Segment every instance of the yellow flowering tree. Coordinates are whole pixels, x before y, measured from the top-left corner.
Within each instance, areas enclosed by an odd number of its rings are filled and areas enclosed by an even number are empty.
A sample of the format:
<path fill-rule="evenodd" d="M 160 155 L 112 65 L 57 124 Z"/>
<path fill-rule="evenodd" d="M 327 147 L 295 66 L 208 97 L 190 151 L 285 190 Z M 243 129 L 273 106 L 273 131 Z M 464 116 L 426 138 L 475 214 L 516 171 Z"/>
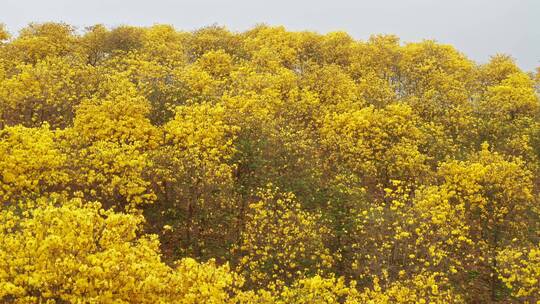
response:
<path fill-rule="evenodd" d="M 75 29 L 73 26 L 63 23 L 46 22 L 44 23 L 31 23 L 26 27 L 20 30 L 19 35 L 13 39 L 9 45 L 6 45 L 5 54 L 11 61 L 11 64 L 26 63 L 32 64 L 47 57 L 58 56 L 64 56 L 78 52 L 78 46 L 76 42 L 76 38 L 74 33 Z"/>
<path fill-rule="evenodd" d="M 426 162 L 427 157 L 420 150 L 424 136 L 421 130 L 416 125 L 417 117 L 410 106 L 399 104 L 393 104 L 379 110 L 371 106 L 357 110 L 348 111 L 341 113 L 331 113 L 326 115 L 320 132 L 324 143 L 331 153 L 330 160 L 344 167 L 347 171 L 358 175 L 366 186 L 381 188 L 387 185 L 390 180 L 399 180 L 412 182 L 425 180 L 428 169 Z"/>
<path fill-rule="evenodd" d="M 212 261 L 202 265 L 191 259 L 180 260 L 173 268 L 160 261 L 159 243 L 155 235 L 138 236 L 143 217 L 102 210 L 99 203 L 84 202 L 79 199 L 60 201 L 53 199 L 44 199 L 37 202 L 38 207 L 22 214 L 13 209 L 3 209 L 0 213 L 0 299 L 4 302 L 24 303 L 37 302 L 57 303 L 63 302 L 138 303 L 176 302 L 181 303 L 226 303 L 231 293 L 242 280 L 228 270 L 228 266 L 217 267 Z"/>
<path fill-rule="evenodd" d="M 318 216 L 302 210 L 292 193 L 279 193 L 269 184 L 269 188 L 258 193 L 260 200 L 250 205 L 244 229 L 241 234 L 241 242 L 238 250 L 241 256 L 237 268 L 240 273 L 245 275 L 248 286 L 264 287 L 269 285 L 273 288 L 278 288 L 303 276 L 323 272 L 332 266 L 332 258 L 324 246 L 323 237 L 326 229 L 318 224 Z"/>
<path fill-rule="evenodd" d="M 233 144 L 237 127 L 229 122 L 222 107 L 218 105 L 204 104 L 177 107 L 175 118 L 163 126 L 165 143 L 151 155 L 153 162 L 152 181 L 158 195 L 158 204 L 148 211 L 148 215 L 158 223 L 165 222 L 173 228 L 165 236 L 172 245 L 174 250 L 178 250 L 174 254 L 191 254 L 198 256 L 209 254 L 216 251 L 222 254 L 227 251 L 226 245 L 231 239 L 229 232 L 232 218 L 236 212 L 232 195 L 234 165 L 230 161 L 235 152 Z M 163 224 L 153 228 L 161 230 Z M 166 212 L 155 212 L 157 208 Z"/>
<path fill-rule="evenodd" d="M 21 64 L 17 66 L 16 72 L 7 74 L 0 84 L 0 103 L 2 110 L 0 110 L 1 118 L 0 125 L 9 125 L 22 124 L 26 126 L 38 126 L 47 121 L 54 128 L 63 128 L 72 124 L 75 110 L 82 100 L 90 95 L 91 87 L 96 84 L 95 70 L 86 66 L 75 58 L 48 57 L 39 60 L 34 64 Z"/>
<path fill-rule="evenodd" d="M 538 295 L 540 292 L 540 247 L 538 245 L 525 248 L 521 248 L 509 247 L 502 250 L 498 253 L 498 269 L 499 277 L 504 283 L 506 287 L 510 290 L 512 295 L 521 301 L 526 302 L 534 303 L 534 300 L 538 300 Z"/>
<path fill-rule="evenodd" d="M 63 152 L 55 141 L 56 135 L 46 124 L 38 128 L 27 128 L 22 126 L 8 127 L 0 130 L 0 171 L 0 199 L 4 205 L 16 204 L 20 200 L 32 199 L 48 192 L 60 191 L 69 180 L 67 168 L 67 155 Z"/>

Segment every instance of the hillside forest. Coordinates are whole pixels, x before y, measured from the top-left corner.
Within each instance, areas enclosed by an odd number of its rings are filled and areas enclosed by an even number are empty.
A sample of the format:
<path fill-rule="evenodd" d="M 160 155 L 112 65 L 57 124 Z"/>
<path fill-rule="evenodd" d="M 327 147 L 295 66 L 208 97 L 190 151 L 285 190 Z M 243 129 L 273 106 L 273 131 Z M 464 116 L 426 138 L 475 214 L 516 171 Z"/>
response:
<path fill-rule="evenodd" d="M 452 46 L 433 41 L 403 42 L 394 35 L 375 35 L 360 41 L 345 33 L 291 32 L 282 27 L 259 25 L 239 33 L 216 25 L 192 31 L 180 31 L 168 25 L 76 28 L 64 23 L 31 23 L 15 35 L 0 25 L 0 303 L 207 303 L 268 304 L 277 303 L 540 303 L 540 73 L 522 71 L 509 55 L 496 54 L 483 64 L 475 62 Z"/>

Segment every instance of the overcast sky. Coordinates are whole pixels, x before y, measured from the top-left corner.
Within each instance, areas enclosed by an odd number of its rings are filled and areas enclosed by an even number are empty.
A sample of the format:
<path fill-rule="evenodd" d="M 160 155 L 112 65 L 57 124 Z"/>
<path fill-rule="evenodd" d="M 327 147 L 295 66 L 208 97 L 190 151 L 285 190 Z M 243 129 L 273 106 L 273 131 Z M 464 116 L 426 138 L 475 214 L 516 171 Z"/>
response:
<path fill-rule="evenodd" d="M 273 0 L 269 1 L 253 0 L 106 0 L 0 0 L 0 21 L 6 24 L 11 31 L 15 32 L 30 22 L 63 21 L 81 28 L 98 23 L 113 26 L 124 24 L 145 26 L 160 23 L 173 24 L 177 29 L 192 30 L 206 25 L 217 24 L 227 26 L 230 30 L 243 31 L 259 23 L 285 26 L 291 30 L 313 30 L 323 33 L 339 30 L 346 31 L 358 39 L 367 39 L 370 34 L 383 33 L 396 34 L 404 41 L 418 41 L 426 38 L 453 45 L 476 61 L 485 62 L 492 54 L 505 53 L 514 57 L 523 69 L 531 70 L 540 65 L 540 0 L 325 0 Z"/>

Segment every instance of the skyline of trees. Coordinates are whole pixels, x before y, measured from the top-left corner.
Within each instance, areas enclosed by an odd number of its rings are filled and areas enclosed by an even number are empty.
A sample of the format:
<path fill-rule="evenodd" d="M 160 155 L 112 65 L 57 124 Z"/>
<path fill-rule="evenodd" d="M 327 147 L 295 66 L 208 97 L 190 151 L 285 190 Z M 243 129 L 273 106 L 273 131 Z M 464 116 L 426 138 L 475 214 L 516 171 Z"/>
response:
<path fill-rule="evenodd" d="M 508 55 L 495 55 L 485 65 L 476 63 L 451 46 L 430 40 L 404 44 L 394 35 L 374 35 L 364 42 L 343 33 L 290 32 L 283 27 L 257 26 L 242 33 L 213 25 L 188 33 L 163 24 L 147 27 L 95 25 L 80 31 L 64 23 L 32 23 L 13 37 L 0 25 L 0 288 L 0 300 L 9 303 L 376 303 L 535 303 L 540 300 L 540 102 L 540 67 L 536 73 L 524 73 Z"/>

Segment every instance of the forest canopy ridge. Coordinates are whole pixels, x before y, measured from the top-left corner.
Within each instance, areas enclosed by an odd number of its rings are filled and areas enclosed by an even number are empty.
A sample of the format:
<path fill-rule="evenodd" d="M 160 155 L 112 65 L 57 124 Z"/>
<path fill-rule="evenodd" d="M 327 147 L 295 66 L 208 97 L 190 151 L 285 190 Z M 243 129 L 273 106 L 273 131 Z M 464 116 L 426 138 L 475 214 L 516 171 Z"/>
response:
<path fill-rule="evenodd" d="M 476 63 L 454 47 L 431 40 L 403 44 L 395 35 L 374 35 L 362 42 L 344 32 L 297 32 L 262 24 L 243 32 L 233 32 L 216 25 L 182 32 L 168 25 L 106 27 L 98 24 L 80 31 L 67 24 L 50 22 L 30 24 L 14 36 L 0 25 L 0 303 L 432 303 L 537 303 L 540 299 L 540 102 L 540 71 L 524 73 L 509 55 L 495 55 L 485 64 Z"/>

